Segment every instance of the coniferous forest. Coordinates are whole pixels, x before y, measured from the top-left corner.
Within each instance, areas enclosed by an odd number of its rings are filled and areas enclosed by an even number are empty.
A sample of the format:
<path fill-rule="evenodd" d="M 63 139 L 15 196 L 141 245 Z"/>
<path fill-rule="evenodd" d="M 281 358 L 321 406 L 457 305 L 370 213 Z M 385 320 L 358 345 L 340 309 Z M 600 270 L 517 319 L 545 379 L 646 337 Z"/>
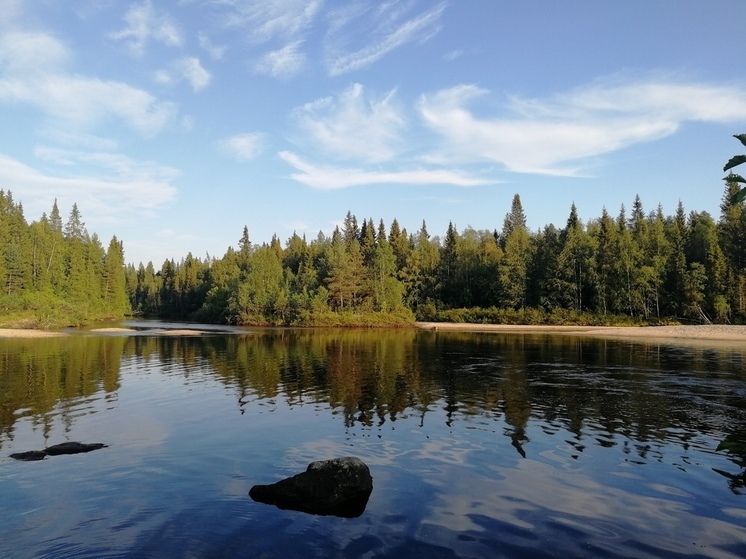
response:
<path fill-rule="evenodd" d="M 187 255 L 179 261 L 167 260 L 161 266 L 125 264 L 123 243 L 114 236 L 105 250 L 96 234 L 89 235 L 75 204 L 64 224 L 56 203 L 48 214 L 28 225 L 21 203 L 14 203 L 11 193 L 0 192 L 0 273 L 3 289 L 0 300 L 2 322 L 43 328 L 132 315 L 247 325 L 405 325 L 417 319 L 467 322 L 585 324 L 659 323 L 668 321 L 746 323 L 746 202 L 731 203 L 740 184 L 727 181 L 718 221 L 706 212 L 686 211 L 681 202 L 671 216 L 660 207 L 646 213 L 640 196 L 613 216 L 604 208 L 600 217 L 583 221 L 572 204 L 563 227 L 548 225 L 537 231 L 529 231 L 519 195 L 515 195 L 500 229 L 461 229 L 452 224 L 439 236 L 428 230 L 425 222 L 409 231 L 395 219 L 389 224 L 347 213 L 342 227 L 310 240 L 295 234 L 283 243 L 275 236 L 269 242 L 253 243 L 245 226 L 235 249 L 230 246 L 221 258 Z"/>

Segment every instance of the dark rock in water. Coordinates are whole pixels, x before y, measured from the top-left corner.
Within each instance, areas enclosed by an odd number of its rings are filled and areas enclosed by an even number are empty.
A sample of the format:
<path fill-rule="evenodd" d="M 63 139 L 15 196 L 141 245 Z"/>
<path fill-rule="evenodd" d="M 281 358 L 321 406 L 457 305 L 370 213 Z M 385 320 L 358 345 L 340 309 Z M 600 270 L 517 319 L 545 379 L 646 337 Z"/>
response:
<path fill-rule="evenodd" d="M 84 453 L 106 447 L 107 445 L 100 443 L 65 442 L 45 448 L 45 451 L 47 455 L 53 456 L 67 454 L 75 454 Z"/>
<path fill-rule="evenodd" d="M 281 509 L 295 510 L 318 515 L 332 515 L 349 518 L 358 517 L 364 512 L 373 487 L 371 474 L 367 465 L 361 460 L 355 457 L 345 457 L 331 460 L 312 462 L 304 472 L 270 485 L 254 485 L 248 494 L 254 501 L 274 505 Z"/>
<path fill-rule="evenodd" d="M 44 450 L 36 450 L 12 454 L 10 456 L 11 458 L 22 461 L 36 461 L 44 459 L 47 456 L 53 456 L 65 454 L 76 454 L 89 452 L 98 449 L 107 447 L 107 445 L 100 443 L 65 442 L 45 448 Z"/>
<path fill-rule="evenodd" d="M 43 450 L 33 450 L 29 451 L 11 454 L 10 457 L 17 460 L 22 461 L 34 461 L 43 460 L 46 456 L 46 452 Z"/>

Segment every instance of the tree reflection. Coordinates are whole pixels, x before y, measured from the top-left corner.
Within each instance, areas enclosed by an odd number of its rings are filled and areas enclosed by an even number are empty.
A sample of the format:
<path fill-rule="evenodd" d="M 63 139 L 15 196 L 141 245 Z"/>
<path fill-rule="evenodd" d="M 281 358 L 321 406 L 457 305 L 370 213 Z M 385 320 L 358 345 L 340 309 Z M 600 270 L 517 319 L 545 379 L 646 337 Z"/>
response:
<path fill-rule="evenodd" d="M 119 386 L 121 361 L 127 341 L 123 338 L 111 338 L 88 336 L 75 336 L 62 338 L 0 340 L 0 448 L 5 440 L 13 440 L 15 423 L 22 418 L 29 418 L 34 429 L 41 429 L 46 440 L 52 428 L 57 415 L 67 431 L 71 429 L 76 416 L 82 412 L 75 404 L 81 399 L 102 390 L 107 393 L 114 393 Z"/>
<path fill-rule="evenodd" d="M 500 335 L 391 330 L 286 329 L 253 331 L 246 334 L 193 337 L 83 336 L 44 340 L 2 340 L 0 346 L 0 442 L 13 437 L 14 423 L 26 417 L 47 433 L 56 414 L 70 430 L 75 400 L 98 391 L 116 393 L 122 366 L 152 367 L 161 373 L 189 378 L 197 372 L 215 377 L 234 393 L 241 413 L 258 401 L 293 406 L 312 405 L 328 409 L 341 418 L 345 430 L 371 430 L 411 418 L 421 426 L 438 421 L 451 429 L 461 424 L 494 423 L 521 456 L 530 455 L 532 429 L 540 428 L 549 437 L 562 430 L 572 434 L 568 442 L 576 458 L 591 445 L 609 448 L 621 444 L 622 451 L 639 462 L 663 459 L 661 448 L 673 442 L 681 447 L 684 459 L 692 445 L 702 446 L 704 438 L 722 442 L 720 448 L 740 470 L 746 469 L 746 442 L 736 434 L 746 432 L 746 403 L 741 396 L 746 378 L 743 353 L 732 349 L 702 349 L 545 335 Z M 744 471 L 724 474 L 734 491 L 744 490 Z"/>

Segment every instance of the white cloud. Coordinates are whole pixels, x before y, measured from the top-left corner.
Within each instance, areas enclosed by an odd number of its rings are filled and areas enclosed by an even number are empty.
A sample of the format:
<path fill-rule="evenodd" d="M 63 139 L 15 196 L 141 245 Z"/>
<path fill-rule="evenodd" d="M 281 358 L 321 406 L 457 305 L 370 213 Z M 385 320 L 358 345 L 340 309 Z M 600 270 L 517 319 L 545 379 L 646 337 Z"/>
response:
<path fill-rule="evenodd" d="M 174 71 L 178 73 L 180 77 L 186 79 L 192 87 L 195 92 L 205 88 L 211 82 L 211 75 L 202 66 L 199 59 L 194 57 L 186 57 L 178 60 L 173 64 Z"/>
<path fill-rule="evenodd" d="M 243 133 L 225 139 L 220 142 L 221 149 L 229 155 L 239 160 L 244 161 L 252 160 L 260 154 L 264 147 L 265 141 L 264 135 L 257 133 Z"/>
<path fill-rule="evenodd" d="M 209 55 L 213 60 L 218 60 L 222 59 L 226 51 L 226 47 L 222 46 L 214 45 L 207 36 L 207 35 L 201 32 L 198 35 L 198 40 L 200 47 L 204 49 Z"/>
<path fill-rule="evenodd" d="M 133 55 L 140 56 L 144 54 L 148 44 L 152 39 L 168 46 L 181 46 L 183 42 L 183 34 L 167 13 L 157 13 L 149 0 L 141 4 L 132 6 L 124 16 L 125 28 L 109 35 L 112 39 L 125 41 Z"/>
<path fill-rule="evenodd" d="M 400 151 L 401 143 L 400 135 L 406 124 L 405 119 L 395 100 L 395 89 L 379 99 L 367 99 L 362 85 L 354 84 L 338 96 L 320 99 L 295 110 L 292 114 L 301 128 L 308 134 L 313 145 L 321 148 L 336 157 L 345 159 L 354 158 L 374 162 L 390 160 Z"/>
<path fill-rule="evenodd" d="M 722 122 L 746 118 L 746 89 L 734 86 L 712 86 L 705 84 L 685 84 L 656 80 L 621 83 L 609 80 L 594 83 L 548 99 L 524 99 L 513 96 L 504 106 L 504 114 L 496 117 L 479 117 L 468 107 L 474 100 L 488 96 L 489 92 L 474 85 L 463 85 L 422 96 L 419 102 L 419 110 L 425 124 L 440 134 L 442 141 L 441 152 L 430 160 L 458 162 L 496 162 L 515 172 L 560 175 L 573 175 L 581 173 L 581 160 L 606 154 L 634 144 L 655 140 L 675 133 L 682 124 L 687 121 Z"/>
<path fill-rule="evenodd" d="M 446 4 L 442 3 L 427 11 L 409 19 L 403 19 L 413 3 L 394 0 L 373 8 L 366 4 L 357 4 L 350 8 L 334 13 L 330 22 L 330 31 L 327 38 L 326 55 L 327 70 L 330 76 L 336 76 L 364 68 L 374 63 L 390 52 L 408 43 L 425 41 L 440 31 L 442 17 Z M 355 41 L 357 37 L 362 37 L 366 44 L 354 50 L 348 49 L 347 44 Z"/>
<path fill-rule="evenodd" d="M 32 217 L 50 209 L 53 198 L 59 198 L 61 204 L 70 206 L 74 201 L 84 206 L 88 215 L 95 215 L 98 222 L 108 222 L 120 220 L 127 215 L 135 215 L 139 212 L 153 210 L 173 200 L 177 192 L 170 182 L 178 176 L 178 170 L 151 162 L 134 160 L 121 154 L 98 152 L 70 151 L 41 146 L 35 150 L 35 155 L 43 162 L 45 171 L 41 171 L 0 153 L 0 183 L 13 185 L 14 194 L 23 200 L 24 206 Z"/>
<path fill-rule="evenodd" d="M 59 41 L 50 35 L 39 33 L 14 31 L 0 36 L 0 60 L 6 67 L 5 75 L 24 74 L 42 74 L 56 69 L 61 66 L 67 65 L 70 59 L 70 54 L 67 48 Z"/>
<path fill-rule="evenodd" d="M 287 78 L 297 74 L 305 64 L 306 58 L 305 54 L 299 50 L 303 41 L 297 41 L 287 45 L 283 48 L 266 53 L 255 65 L 255 72 L 278 78 Z"/>
<path fill-rule="evenodd" d="M 212 4 L 227 8 L 224 20 L 225 25 L 244 27 L 248 32 L 252 41 L 262 43 L 278 37 L 283 38 L 293 38 L 310 26 L 316 16 L 323 6 L 323 0 L 276 0 L 269 2 L 265 0 L 212 0 Z"/>
<path fill-rule="evenodd" d="M 454 61 L 459 58 L 463 56 L 465 54 L 465 50 L 463 49 L 456 49 L 446 53 L 443 57 L 445 61 Z"/>
<path fill-rule="evenodd" d="M 385 171 L 325 166 L 318 166 L 307 162 L 292 152 L 284 151 L 279 153 L 280 158 L 300 172 L 291 174 L 291 178 L 310 187 L 321 190 L 330 190 L 346 188 L 355 186 L 389 184 L 412 185 L 425 185 L 444 184 L 465 187 L 489 184 L 492 182 L 455 171 L 436 169 L 417 169 L 402 171 Z"/>
<path fill-rule="evenodd" d="M 65 73 L 70 57 L 64 45 L 51 36 L 39 33 L 11 33 L 0 38 L 0 60 L 7 61 L 7 70 L 0 79 L 0 102 L 25 103 L 36 106 L 48 116 L 66 127 L 86 128 L 93 127 L 111 117 L 119 119 L 145 136 L 155 135 L 174 120 L 178 110 L 174 103 L 160 101 L 147 92 L 120 82 L 107 81 Z"/>

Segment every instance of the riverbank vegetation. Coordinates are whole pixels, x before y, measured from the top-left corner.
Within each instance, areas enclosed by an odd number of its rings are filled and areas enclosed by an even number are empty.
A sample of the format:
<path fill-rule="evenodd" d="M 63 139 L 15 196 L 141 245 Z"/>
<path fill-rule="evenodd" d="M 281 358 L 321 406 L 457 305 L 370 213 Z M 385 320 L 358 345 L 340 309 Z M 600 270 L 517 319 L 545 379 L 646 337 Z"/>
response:
<path fill-rule="evenodd" d="M 452 222 L 442 236 L 433 236 L 424 223 L 410 232 L 394 219 L 388 226 L 381 220 L 363 219 L 361 224 L 351 211 L 330 236 L 320 232 L 313 240 L 294 234 L 283 243 L 275 235 L 270 242 L 253 243 L 245 226 L 235 249 L 230 246 L 222 257 L 195 257 L 190 253 L 178 261 L 167 260 L 157 269 L 152 262 L 125 265 L 123 244 L 114 236 L 105 251 L 98 237 L 87 233 L 76 205 L 63 227 L 56 203 L 49 214 L 28 225 L 21 205 L 4 192 L 0 201 L 0 275 L 3 279 L 0 312 L 6 325 L 23 321 L 29 327 L 50 327 L 130 314 L 207 322 L 258 325 L 397 326 L 420 320 L 482 323 L 623 325 L 697 322 L 746 323 L 746 202 L 731 203 L 740 186 L 736 180 L 726 184 L 718 222 L 708 212 L 686 211 L 680 202 L 673 215 L 665 215 L 661 207 L 646 213 L 639 195 L 628 212 L 623 205 L 614 217 L 604 208 L 600 217 L 582 221 L 573 203 L 563 228 L 550 224 L 534 232 L 528 229 L 520 197 L 516 194 L 500 229 L 457 228 Z"/>
<path fill-rule="evenodd" d="M 68 218 L 64 225 L 56 201 L 49 214 L 45 214 L 37 221 L 28 224 L 24 216 L 22 203 L 14 201 L 11 192 L 0 191 L 0 325 L 42 329 L 70 325 L 74 326 L 95 320 L 120 318 L 131 311 L 125 284 L 125 263 L 122 243 L 114 236 L 105 249 L 97 235 L 88 233 L 77 205 L 73 205 Z"/>
<path fill-rule="evenodd" d="M 283 245 L 275 235 L 269 243 L 252 244 L 246 226 L 236 248 L 229 248 L 222 258 L 197 258 L 190 254 L 179 262 L 166 261 L 159 271 L 152 264 L 127 267 L 127 284 L 133 309 L 140 313 L 212 322 L 279 325 L 401 325 L 415 320 L 494 323 L 623 325 L 698 322 L 743 323 L 746 319 L 746 210 L 743 202 L 730 204 L 739 184 L 729 181 L 724 192 L 719 222 L 706 212 L 686 212 L 681 202 L 673 215 L 666 216 L 660 206 L 647 214 L 638 195 L 628 213 L 624 206 L 612 217 L 604 208 L 600 217 L 583 222 L 572 204 L 564 228 L 549 225 L 538 231 L 529 231 L 519 195 L 515 195 L 500 230 L 449 227 L 442 237 L 430 235 L 425 222 L 411 233 L 394 219 L 389 225 L 369 219 L 358 220 L 351 211 L 329 237 L 322 232 L 313 240 L 294 234 Z"/>

